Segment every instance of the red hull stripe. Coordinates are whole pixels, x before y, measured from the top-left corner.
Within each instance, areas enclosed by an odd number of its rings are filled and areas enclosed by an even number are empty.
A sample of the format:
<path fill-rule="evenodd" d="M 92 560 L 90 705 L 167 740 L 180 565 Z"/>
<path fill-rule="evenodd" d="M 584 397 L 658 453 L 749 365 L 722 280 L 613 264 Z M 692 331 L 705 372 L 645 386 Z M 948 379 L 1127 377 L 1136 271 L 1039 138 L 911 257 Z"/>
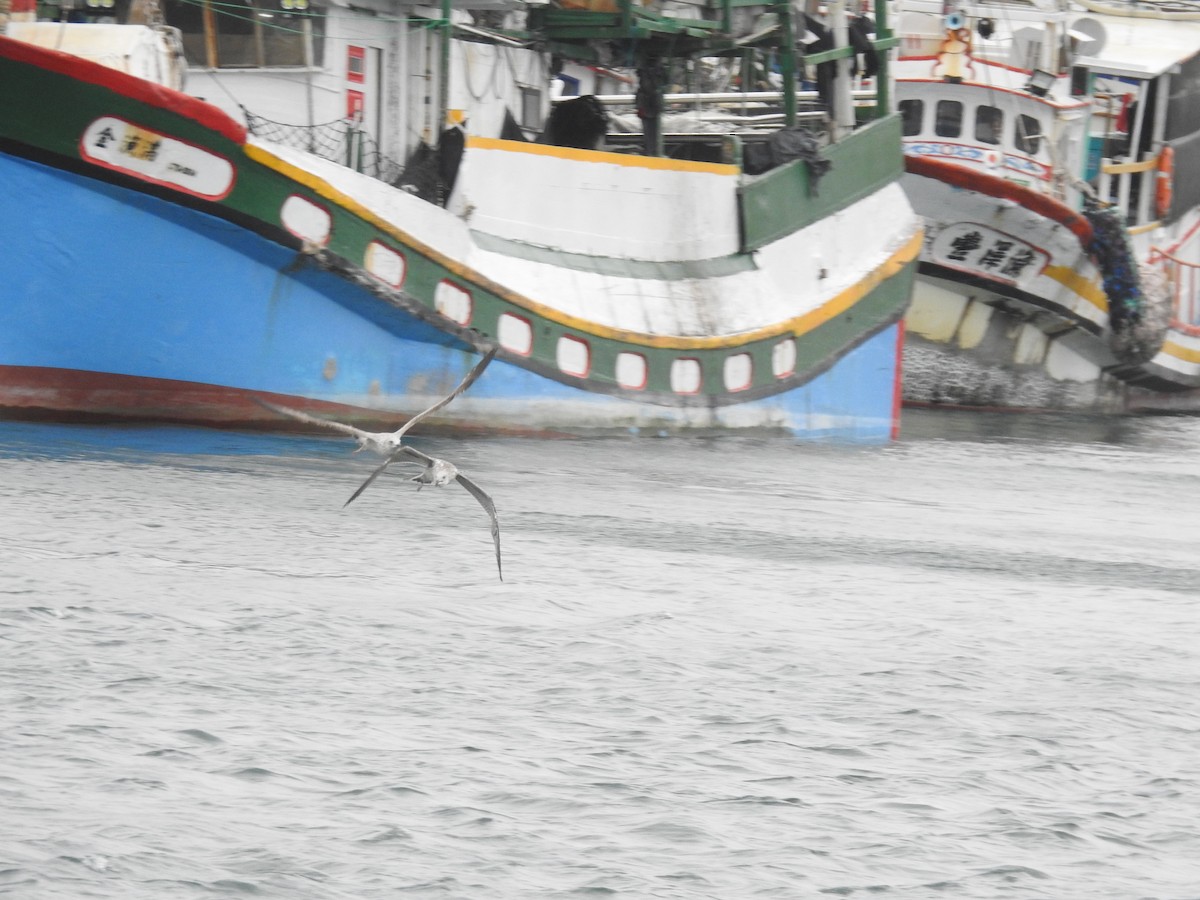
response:
<path fill-rule="evenodd" d="M 354 424 L 365 429 L 394 430 L 410 418 L 402 413 L 365 408 L 271 392 L 250 390 L 196 382 L 49 367 L 0 366 L 0 419 L 77 422 L 163 423 L 328 434 L 324 428 L 304 426 L 267 410 L 254 401 L 257 397 Z M 482 422 L 432 422 L 421 432 L 425 434 L 502 434 L 561 438 L 560 432 Z"/>
<path fill-rule="evenodd" d="M 50 367 L 0 366 L 0 409 L 13 413 L 37 413 L 45 417 L 72 417 L 81 413 L 95 418 L 231 424 L 260 421 L 269 415 L 252 399 L 258 392 L 195 382 Z M 289 403 L 294 402 L 286 396 L 260 392 L 262 396 Z M 346 410 L 333 404 L 320 404 L 324 411 Z M 304 407 L 314 408 L 316 404 L 305 402 Z"/>
<path fill-rule="evenodd" d="M 247 135 L 246 128 L 218 108 L 194 97 L 79 57 L 0 36 L 0 56 L 24 64 L 35 66 L 61 75 L 108 89 L 134 100 L 185 116 L 239 144 L 244 144 Z"/>
<path fill-rule="evenodd" d="M 1061 202 L 1007 180 L 942 160 L 906 155 L 904 159 L 906 172 L 936 180 L 961 188 L 1012 201 L 1029 210 L 1059 223 L 1073 232 L 1085 248 L 1090 244 L 1092 237 L 1092 227 L 1085 218 Z"/>

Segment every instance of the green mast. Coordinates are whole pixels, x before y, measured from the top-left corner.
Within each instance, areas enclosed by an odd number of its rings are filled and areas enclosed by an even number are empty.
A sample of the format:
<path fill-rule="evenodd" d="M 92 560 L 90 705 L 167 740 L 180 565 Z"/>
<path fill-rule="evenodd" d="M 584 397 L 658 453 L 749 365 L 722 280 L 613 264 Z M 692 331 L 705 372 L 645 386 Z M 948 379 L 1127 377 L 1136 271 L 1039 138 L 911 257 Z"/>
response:
<path fill-rule="evenodd" d="M 780 0 L 775 7 L 781 34 L 779 51 L 780 57 L 780 73 L 782 78 L 785 122 L 787 127 L 795 127 L 797 115 L 795 37 L 790 0 Z"/>
<path fill-rule="evenodd" d="M 435 126 L 434 141 L 439 140 L 446 127 L 449 110 L 449 81 L 452 27 L 451 19 L 452 9 L 452 0 L 442 0 L 441 5 L 439 76 L 438 89 L 438 120 Z"/>
<path fill-rule="evenodd" d="M 876 83 L 876 99 L 874 113 L 875 118 L 881 118 L 889 114 L 891 110 L 889 51 L 899 43 L 891 32 L 887 14 L 888 0 L 875 0 L 875 38 L 874 45 L 877 51 L 878 69 L 875 79 Z"/>

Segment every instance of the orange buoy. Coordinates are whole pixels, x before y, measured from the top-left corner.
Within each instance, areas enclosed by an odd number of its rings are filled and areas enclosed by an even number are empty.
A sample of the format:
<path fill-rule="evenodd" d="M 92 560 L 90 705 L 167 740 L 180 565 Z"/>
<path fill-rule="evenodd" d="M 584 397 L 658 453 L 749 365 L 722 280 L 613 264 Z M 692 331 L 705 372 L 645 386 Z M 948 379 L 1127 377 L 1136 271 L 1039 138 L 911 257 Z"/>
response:
<path fill-rule="evenodd" d="M 1173 162 L 1174 152 L 1172 147 L 1164 145 L 1158 158 L 1156 181 L 1156 208 L 1159 219 L 1166 218 L 1172 204 L 1173 188 Z"/>

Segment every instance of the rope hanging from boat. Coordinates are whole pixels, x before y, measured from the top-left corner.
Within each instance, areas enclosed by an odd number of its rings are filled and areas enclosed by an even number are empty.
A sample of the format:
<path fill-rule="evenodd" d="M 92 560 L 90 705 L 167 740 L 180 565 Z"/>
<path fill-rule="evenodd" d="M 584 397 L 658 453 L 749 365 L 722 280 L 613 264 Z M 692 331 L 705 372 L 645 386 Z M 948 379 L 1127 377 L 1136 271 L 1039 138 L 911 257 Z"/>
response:
<path fill-rule="evenodd" d="M 1092 226 L 1093 235 L 1087 249 L 1100 269 L 1104 291 L 1107 297 L 1112 349 L 1122 362 L 1134 364 L 1148 361 L 1158 352 L 1165 337 L 1165 328 L 1159 328 L 1159 316 L 1154 314 L 1159 304 L 1149 302 L 1143 291 L 1141 272 L 1122 217 L 1116 207 L 1103 205 L 1085 194 L 1082 213 Z"/>
<path fill-rule="evenodd" d="M 1085 198 L 1083 213 L 1093 227 L 1093 236 L 1087 250 L 1100 268 L 1103 278 L 1103 287 L 1108 299 L 1110 325 L 1116 330 L 1135 324 L 1141 313 L 1141 294 L 1136 261 L 1128 241 L 1122 217 L 1116 207 L 1103 206 L 1089 198 Z"/>

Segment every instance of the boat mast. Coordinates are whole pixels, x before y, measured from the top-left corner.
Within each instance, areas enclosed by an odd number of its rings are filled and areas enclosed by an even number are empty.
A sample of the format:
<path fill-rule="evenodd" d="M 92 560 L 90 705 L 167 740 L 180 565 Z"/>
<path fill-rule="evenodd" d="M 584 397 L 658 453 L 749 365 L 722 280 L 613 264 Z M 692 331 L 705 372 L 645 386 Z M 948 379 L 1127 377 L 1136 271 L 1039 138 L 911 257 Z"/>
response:
<path fill-rule="evenodd" d="M 219 63 L 217 43 L 217 25 L 215 15 L 210 0 L 203 0 L 202 13 L 204 28 L 206 64 L 210 70 L 216 69 Z"/>
<path fill-rule="evenodd" d="M 643 124 L 643 153 L 648 156 L 663 156 L 664 150 L 661 122 L 661 114 L 663 106 L 664 83 L 664 71 L 661 63 L 656 57 L 650 57 L 637 67 L 636 72 L 638 80 L 636 95 L 636 111 Z M 620 0 L 627 7 L 633 0 Z"/>
<path fill-rule="evenodd" d="M 877 52 L 877 71 L 875 77 L 876 98 L 875 103 L 875 118 L 881 118 L 891 113 L 890 72 L 889 66 L 890 50 L 897 42 L 892 33 L 888 19 L 888 0 L 875 0 L 874 6 L 875 18 L 875 45 Z"/>
<path fill-rule="evenodd" d="M 851 79 L 852 59 L 850 53 L 839 57 L 836 62 L 837 74 L 834 82 L 831 115 L 835 140 L 853 130 L 855 123 Z M 845 0 L 831 0 L 829 7 L 829 24 L 832 31 L 834 50 L 842 50 L 850 46 Z"/>
<path fill-rule="evenodd" d="M 446 128 L 449 111 L 449 78 L 452 30 L 451 17 L 451 0 L 442 0 L 441 4 L 440 43 L 440 57 L 439 62 L 437 120 L 435 126 L 434 142 L 439 141 L 443 132 Z"/>
<path fill-rule="evenodd" d="M 795 34 L 790 0 L 780 0 L 775 7 L 781 36 L 779 50 L 780 73 L 782 81 L 785 127 L 794 127 L 797 119 L 796 72 Z"/>

